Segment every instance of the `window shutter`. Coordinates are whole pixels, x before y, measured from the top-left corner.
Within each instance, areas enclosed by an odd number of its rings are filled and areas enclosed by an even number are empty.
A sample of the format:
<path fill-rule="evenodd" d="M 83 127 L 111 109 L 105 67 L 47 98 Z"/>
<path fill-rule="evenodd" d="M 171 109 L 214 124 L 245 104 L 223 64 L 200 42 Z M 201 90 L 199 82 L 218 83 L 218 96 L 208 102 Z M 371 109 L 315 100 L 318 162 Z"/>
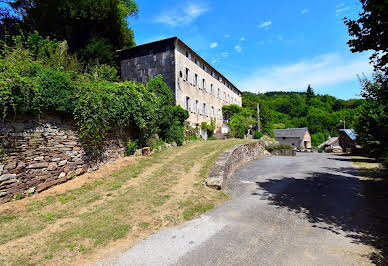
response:
<path fill-rule="evenodd" d="M 200 89 L 202 89 L 202 83 L 201 78 L 198 74 L 198 79 L 197 77 L 198 80 L 198 84 L 199 82 L 198 87 Z"/>
<path fill-rule="evenodd" d="M 187 67 L 183 66 L 183 77 L 185 81 L 187 81 L 186 68 Z"/>
<path fill-rule="evenodd" d="M 199 113 L 202 115 L 203 114 L 202 109 L 202 104 L 203 103 L 199 102 Z"/>

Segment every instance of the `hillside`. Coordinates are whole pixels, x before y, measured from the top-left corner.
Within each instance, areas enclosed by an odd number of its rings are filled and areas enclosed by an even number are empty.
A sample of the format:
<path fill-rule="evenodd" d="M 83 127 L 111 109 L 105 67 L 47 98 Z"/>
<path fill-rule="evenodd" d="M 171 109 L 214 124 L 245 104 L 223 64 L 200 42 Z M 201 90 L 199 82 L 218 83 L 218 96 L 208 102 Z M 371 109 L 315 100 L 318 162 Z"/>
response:
<path fill-rule="evenodd" d="M 317 146 L 328 138 L 328 136 L 338 136 L 338 130 L 344 126 L 343 120 L 345 119 L 347 128 L 352 128 L 358 111 L 364 100 L 360 99 L 341 100 L 329 95 L 315 95 L 312 90 L 309 95 L 304 92 L 269 92 L 262 94 L 256 94 L 247 92 L 243 94 L 243 106 L 253 110 L 256 109 L 256 104 L 260 103 L 262 126 L 264 131 L 270 133 L 271 129 L 280 128 L 289 128 L 308 127 L 312 138 L 312 142 L 313 146 Z"/>

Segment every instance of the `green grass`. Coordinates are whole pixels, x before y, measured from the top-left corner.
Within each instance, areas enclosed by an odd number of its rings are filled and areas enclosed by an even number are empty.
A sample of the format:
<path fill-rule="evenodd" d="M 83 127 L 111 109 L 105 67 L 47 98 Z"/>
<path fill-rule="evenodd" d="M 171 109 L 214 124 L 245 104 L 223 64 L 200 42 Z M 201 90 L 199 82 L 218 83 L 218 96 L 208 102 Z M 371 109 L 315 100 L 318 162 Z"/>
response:
<path fill-rule="evenodd" d="M 205 189 L 202 184 L 211 166 L 220 153 L 233 145 L 249 142 L 245 140 L 234 140 L 220 141 L 216 140 L 209 142 L 198 142 L 190 143 L 182 147 L 173 147 L 145 158 L 137 158 L 137 163 L 106 177 L 102 177 L 90 184 L 39 200 L 32 198 L 24 211 L 13 214 L 0 215 L 0 245 L 16 239 L 30 235 L 40 231 L 45 232 L 46 236 L 38 243 L 32 242 L 28 251 L 24 250 L 15 256 L 8 256 L 5 260 L 11 264 L 22 264 L 26 262 L 34 264 L 43 264 L 56 259 L 61 260 L 61 255 L 69 258 L 77 257 L 79 253 L 90 253 L 97 247 L 104 246 L 108 243 L 125 237 L 129 234 L 138 235 L 133 229 L 135 225 L 139 229 L 153 232 L 165 226 L 173 225 L 192 218 L 209 210 L 227 198 L 225 194 L 219 191 Z M 195 174 L 195 182 L 185 189 L 184 200 L 177 201 L 174 186 L 178 184 L 182 174 Z M 48 226 L 65 218 L 67 222 L 54 231 L 47 231 Z M 142 174 L 142 179 L 135 180 L 136 186 L 129 183 L 133 178 L 137 178 Z M 159 216 L 160 210 L 168 210 L 169 215 Z M 199 171 L 190 172 L 194 166 L 200 164 Z M 143 217 L 149 217 L 151 222 L 145 222 Z M 147 170 L 149 174 L 143 174 Z"/>

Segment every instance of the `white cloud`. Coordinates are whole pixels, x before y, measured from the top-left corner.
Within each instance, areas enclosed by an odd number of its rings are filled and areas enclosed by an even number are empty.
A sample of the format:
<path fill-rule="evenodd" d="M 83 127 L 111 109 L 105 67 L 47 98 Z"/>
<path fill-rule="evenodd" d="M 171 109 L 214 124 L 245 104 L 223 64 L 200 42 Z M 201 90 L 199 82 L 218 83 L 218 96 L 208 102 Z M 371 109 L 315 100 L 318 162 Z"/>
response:
<path fill-rule="evenodd" d="M 234 48 L 239 54 L 242 50 L 242 47 L 239 45 L 235 45 Z"/>
<path fill-rule="evenodd" d="M 166 24 L 173 27 L 177 26 L 190 24 L 192 22 L 204 13 L 208 11 L 209 10 L 205 6 L 201 6 L 197 4 L 189 4 L 187 7 L 183 8 L 177 8 L 169 10 L 163 11 L 159 16 L 155 17 L 154 22 L 159 23 Z"/>
<path fill-rule="evenodd" d="M 214 48 L 218 46 L 218 43 L 217 42 L 213 42 L 210 44 L 210 48 Z"/>
<path fill-rule="evenodd" d="M 226 38 L 230 38 L 230 34 L 225 34 L 224 37 Z"/>
<path fill-rule="evenodd" d="M 299 13 L 304 14 L 305 14 L 309 12 L 309 10 L 308 9 L 304 9 Z"/>
<path fill-rule="evenodd" d="M 336 15 L 337 17 L 341 15 L 342 12 L 349 10 L 349 7 L 343 7 L 341 8 L 337 8 L 336 11 Z"/>
<path fill-rule="evenodd" d="M 283 36 L 282 35 L 278 35 L 278 40 L 281 41 L 283 40 Z"/>
<path fill-rule="evenodd" d="M 272 21 L 266 21 L 261 24 L 257 26 L 259 27 L 257 28 L 261 28 L 268 29 L 269 27 L 272 23 Z"/>
<path fill-rule="evenodd" d="M 227 56 L 228 58 L 229 54 L 228 52 L 224 52 L 220 55 L 222 55 L 222 57 L 226 58 Z"/>
<path fill-rule="evenodd" d="M 341 4 L 337 4 L 336 7 L 336 8 L 340 8 L 340 7 L 344 6 L 344 3 L 339 3 Z"/>
<path fill-rule="evenodd" d="M 303 90 L 309 83 L 313 86 L 322 87 L 338 84 L 347 81 L 351 81 L 357 79 L 357 75 L 363 73 L 367 74 L 371 73 L 372 67 L 368 64 L 369 60 L 367 55 L 362 55 L 355 57 L 347 58 L 337 53 L 331 53 L 318 56 L 311 59 L 297 62 L 285 65 L 281 65 L 265 67 L 260 68 L 252 72 L 249 77 L 244 80 L 240 83 L 240 87 L 244 90 L 258 92 L 262 92 L 278 90 L 288 91 Z"/>
<path fill-rule="evenodd" d="M 240 40 L 241 41 L 245 41 L 246 40 L 245 37 L 241 37 Z"/>

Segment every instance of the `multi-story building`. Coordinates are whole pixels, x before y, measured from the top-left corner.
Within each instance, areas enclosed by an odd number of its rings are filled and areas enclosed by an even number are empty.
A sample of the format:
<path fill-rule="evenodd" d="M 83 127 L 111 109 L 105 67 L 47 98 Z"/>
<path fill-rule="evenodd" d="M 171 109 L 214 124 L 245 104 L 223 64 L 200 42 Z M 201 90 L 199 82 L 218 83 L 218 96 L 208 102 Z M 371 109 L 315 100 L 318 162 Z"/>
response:
<path fill-rule="evenodd" d="M 179 105 L 188 110 L 190 115 L 188 121 L 193 127 L 198 126 L 204 121 L 209 123 L 213 117 L 216 119 L 216 126 L 219 131 L 223 124 L 222 106 L 232 104 L 242 105 L 242 92 L 213 67 L 177 37 L 170 38 L 137 46 L 129 49 L 119 51 L 121 66 L 121 76 L 123 80 L 134 80 L 145 83 L 152 77 L 161 74 L 164 80 L 172 90 L 175 97 L 175 104 Z"/>

